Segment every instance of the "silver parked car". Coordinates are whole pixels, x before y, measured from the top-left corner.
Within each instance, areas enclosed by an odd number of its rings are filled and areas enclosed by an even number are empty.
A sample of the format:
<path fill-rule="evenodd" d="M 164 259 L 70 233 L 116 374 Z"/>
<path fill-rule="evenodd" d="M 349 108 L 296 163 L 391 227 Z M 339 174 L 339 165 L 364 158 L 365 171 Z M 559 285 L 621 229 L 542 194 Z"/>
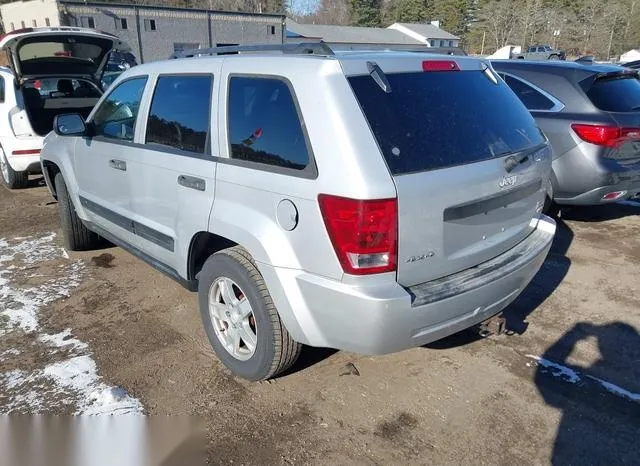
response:
<path fill-rule="evenodd" d="M 197 57 L 149 63 L 123 72 L 86 120 L 77 115 L 60 116 L 40 155 L 48 187 L 58 200 L 66 246 L 72 249 L 93 248 L 99 235 L 124 248 L 199 293 L 201 315 L 212 346 L 223 363 L 241 377 L 257 381 L 281 373 L 295 362 L 302 344 L 374 354 L 393 352 L 428 343 L 476 324 L 499 313 L 520 294 L 540 268 L 554 237 L 555 223 L 541 213 L 551 161 L 550 146 L 526 109 L 486 62 L 467 57 L 393 52 L 334 53 L 323 44 L 288 45 L 217 57 L 228 48 L 190 52 Z"/>
<path fill-rule="evenodd" d="M 637 72 L 612 65 L 569 63 L 550 63 L 511 61 L 494 61 L 493 65 L 496 70 L 531 112 L 550 141 L 554 151 L 553 168 L 547 205 L 552 208 L 551 199 L 559 205 L 591 205 L 611 203 L 637 196 L 640 192 L 640 83 Z"/>

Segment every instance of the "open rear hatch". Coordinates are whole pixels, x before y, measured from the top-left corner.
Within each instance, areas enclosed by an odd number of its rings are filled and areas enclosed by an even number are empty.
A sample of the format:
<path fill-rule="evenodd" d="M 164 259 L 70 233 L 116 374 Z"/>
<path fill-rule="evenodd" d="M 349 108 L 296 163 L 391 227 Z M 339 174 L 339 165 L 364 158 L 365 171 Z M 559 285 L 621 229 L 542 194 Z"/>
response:
<path fill-rule="evenodd" d="M 352 74 L 353 65 L 349 64 L 348 78 L 395 182 L 398 206 L 398 254 L 397 279 L 400 284 L 409 287 L 462 271 L 494 258 L 512 248 L 530 234 L 536 226 L 536 217 L 542 208 L 551 158 L 547 141 L 522 103 L 484 62 L 462 58 L 427 58 L 423 55 L 401 64 L 383 59 Z"/>
<path fill-rule="evenodd" d="M 30 28 L 13 31 L 0 37 L 0 49 L 7 54 L 7 61 L 19 83 L 23 84 L 30 79 L 51 76 L 58 76 L 90 78 L 98 83 L 108 59 L 109 53 L 114 50 L 123 51 L 130 51 L 129 47 L 116 36 L 108 33 L 100 32 L 90 29 L 67 27 L 48 27 L 46 28 Z"/>

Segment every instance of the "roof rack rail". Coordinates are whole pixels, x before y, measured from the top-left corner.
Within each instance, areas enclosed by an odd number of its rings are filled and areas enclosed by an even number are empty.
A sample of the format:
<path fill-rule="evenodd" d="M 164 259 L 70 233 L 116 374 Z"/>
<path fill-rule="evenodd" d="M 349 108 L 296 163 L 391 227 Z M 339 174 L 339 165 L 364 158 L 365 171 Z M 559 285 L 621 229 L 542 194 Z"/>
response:
<path fill-rule="evenodd" d="M 187 58 L 205 55 L 217 55 L 246 52 L 254 52 L 279 51 L 285 54 L 306 54 L 329 55 L 334 55 L 333 50 L 323 41 L 318 42 L 300 43 L 272 44 L 240 45 L 228 46 L 221 46 L 210 48 L 203 48 L 186 50 L 172 54 L 168 59 L 174 59 Z"/>

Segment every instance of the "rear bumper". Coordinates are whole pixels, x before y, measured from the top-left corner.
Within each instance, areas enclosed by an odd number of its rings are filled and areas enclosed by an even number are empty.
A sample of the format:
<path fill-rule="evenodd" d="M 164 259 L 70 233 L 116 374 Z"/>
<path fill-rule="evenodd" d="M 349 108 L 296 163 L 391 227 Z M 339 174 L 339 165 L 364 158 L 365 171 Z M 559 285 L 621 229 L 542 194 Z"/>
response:
<path fill-rule="evenodd" d="M 629 182 L 623 182 L 613 185 L 599 187 L 587 192 L 571 198 L 557 198 L 556 201 L 558 204 L 569 205 L 588 205 L 609 204 L 632 198 L 638 196 L 640 193 L 640 176 L 637 180 Z M 603 200 L 603 197 L 608 194 L 616 192 L 625 192 L 621 196 L 611 200 Z"/>
<path fill-rule="evenodd" d="M 615 160 L 603 157 L 601 153 L 602 149 L 587 143 L 581 143 L 564 155 L 553 161 L 553 169 L 557 182 L 554 199 L 558 204 L 573 205 L 591 205 L 606 204 L 634 197 L 640 192 L 640 163 L 626 166 L 619 163 Z M 626 192 L 621 197 L 611 200 L 603 200 L 603 196 L 607 194 L 621 191 Z"/>
<path fill-rule="evenodd" d="M 35 173 L 41 171 L 40 158 L 40 154 L 20 154 L 21 151 L 41 151 L 43 144 L 43 137 L 35 137 L 33 138 L 4 138 L 2 141 L 2 147 L 9 164 L 14 171 L 20 172 L 27 171 Z"/>
<path fill-rule="evenodd" d="M 365 354 L 384 354 L 426 344 L 470 327 L 500 312 L 520 294 L 540 268 L 551 246 L 556 224 L 546 216 L 540 216 L 535 230 L 522 242 L 502 255 L 478 266 L 444 278 L 407 289 L 396 283 L 386 282 L 364 287 L 350 285 L 303 272 L 281 269 L 268 269 L 266 278 L 273 272 L 267 281 L 271 290 L 274 279 L 278 282 L 272 294 L 283 319 L 292 336 L 302 342 L 314 346 L 335 348 Z M 286 296 L 280 293 L 286 289 Z"/>

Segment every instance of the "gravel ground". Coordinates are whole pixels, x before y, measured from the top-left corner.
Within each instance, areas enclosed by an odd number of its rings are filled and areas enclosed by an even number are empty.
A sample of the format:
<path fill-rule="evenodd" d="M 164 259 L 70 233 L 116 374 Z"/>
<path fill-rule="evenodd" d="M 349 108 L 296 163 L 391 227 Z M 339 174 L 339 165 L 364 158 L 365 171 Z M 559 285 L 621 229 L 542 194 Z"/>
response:
<path fill-rule="evenodd" d="M 268 383 L 250 383 L 234 378 L 222 367 L 209 347 L 199 319 L 196 296 L 117 247 L 85 253 L 68 253 L 62 249 L 56 205 L 40 182 L 34 180 L 32 188 L 16 192 L 0 188 L 0 413 L 99 414 L 195 414 L 207 424 L 209 460 L 215 464 L 551 464 L 638 464 L 640 456 L 640 296 L 640 203 L 564 211 L 552 252 L 531 286 L 506 312 L 510 334 L 481 340 L 466 332 L 433 344 L 380 358 L 305 347 L 302 360 L 291 373 Z M 354 364 L 359 374 L 342 375 L 347 364 Z"/>

